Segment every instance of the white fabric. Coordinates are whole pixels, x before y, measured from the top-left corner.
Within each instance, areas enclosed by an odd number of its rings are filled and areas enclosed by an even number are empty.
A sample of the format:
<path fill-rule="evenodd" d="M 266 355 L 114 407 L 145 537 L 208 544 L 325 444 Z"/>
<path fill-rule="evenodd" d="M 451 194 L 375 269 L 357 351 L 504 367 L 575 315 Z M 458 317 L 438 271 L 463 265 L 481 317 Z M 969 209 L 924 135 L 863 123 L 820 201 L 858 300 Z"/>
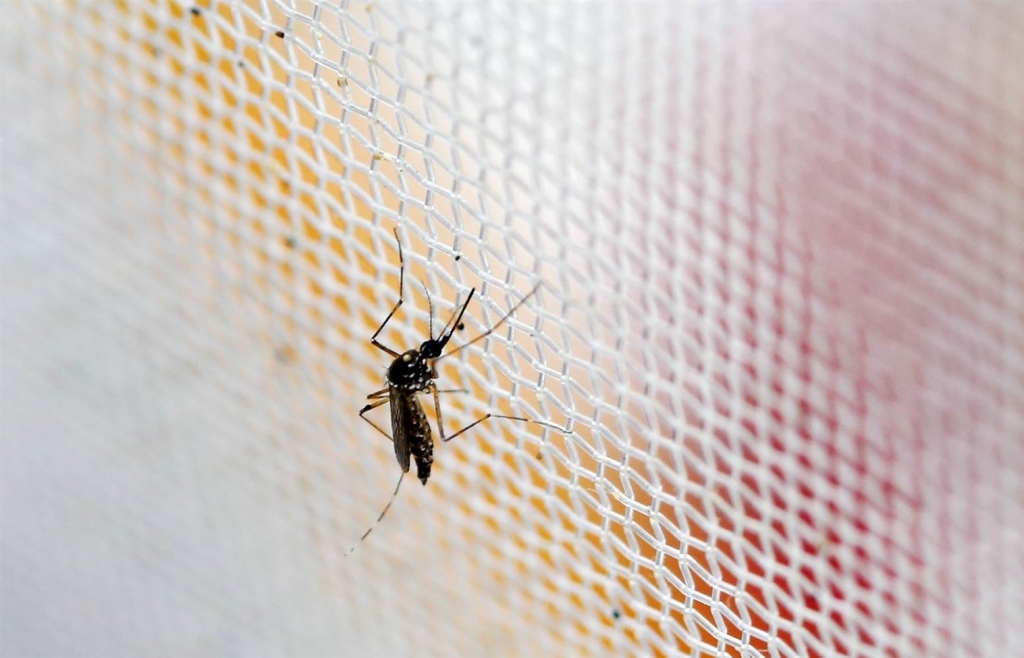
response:
<path fill-rule="evenodd" d="M 167 3 L 5 3 L 1 9 L 2 525 L 0 652 L 6 656 L 1024 656 L 1024 414 L 1024 75 L 1024 14 L 1019 3 L 604 4 L 203 2 L 197 13 Z M 438 449 L 427 487 L 408 477 L 390 513 L 350 558 L 341 558 L 386 504 L 399 472 L 389 443 L 356 416 L 389 362 L 367 339 L 395 301 L 398 267 L 393 226 L 404 239 L 408 299 L 382 338 L 403 349 L 427 337 L 426 285 L 439 323 L 476 286 L 460 343 L 490 325 L 538 281 L 543 287 L 491 339 L 442 362 L 443 400 L 449 432 L 492 410 L 572 426 L 572 435 L 511 421 L 490 421 Z"/>

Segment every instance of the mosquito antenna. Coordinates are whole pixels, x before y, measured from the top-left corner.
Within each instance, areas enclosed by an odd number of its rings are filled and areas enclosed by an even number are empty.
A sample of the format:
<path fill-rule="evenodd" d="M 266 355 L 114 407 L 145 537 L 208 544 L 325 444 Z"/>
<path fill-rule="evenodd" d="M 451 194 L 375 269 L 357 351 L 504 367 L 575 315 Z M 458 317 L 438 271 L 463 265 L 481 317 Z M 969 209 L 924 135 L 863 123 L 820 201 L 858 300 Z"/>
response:
<path fill-rule="evenodd" d="M 433 339 L 433 333 L 432 326 L 433 314 L 432 301 L 428 290 L 422 280 L 420 280 L 420 283 L 423 288 L 428 304 L 428 332 L 431 339 Z"/>
<path fill-rule="evenodd" d="M 522 305 L 539 290 L 540 284 L 538 284 L 528 293 L 505 314 L 498 322 L 485 332 L 470 341 L 455 348 L 441 355 L 437 360 L 443 359 L 456 353 L 485 338 L 491 334 L 511 317 L 515 312 Z M 461 318 L 461 312 L 459 317 Z"/>
<path fill-rule="evenodd" d="M 360 538 L 342 557 L 347 557 L 370 535 L 373 530 L 381 521 L 385 516 L 398 494 L 401 485 L 404 478 L 405 471 L 400 476 L 392 496 L 376 520 L 366 531 Z"/>

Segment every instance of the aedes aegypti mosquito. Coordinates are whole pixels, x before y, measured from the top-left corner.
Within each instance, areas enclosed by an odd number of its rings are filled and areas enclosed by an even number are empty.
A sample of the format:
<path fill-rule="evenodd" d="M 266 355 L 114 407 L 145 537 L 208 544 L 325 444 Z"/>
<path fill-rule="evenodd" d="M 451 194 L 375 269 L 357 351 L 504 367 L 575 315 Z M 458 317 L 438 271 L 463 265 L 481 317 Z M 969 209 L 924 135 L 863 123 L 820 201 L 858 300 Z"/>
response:
<path fill-rule="evenodd" d="M 373 345 L 393 357 L 385 378 L 385 387 L 368 395 L 369 402 L 359 412 L 360 417 L 393 442 L 394 452 L 402 471 L 391 498 L 376 520 L 344 556 L 351 554 L 382 520 L 397 496 L 405 474 L 409 471 L 411 458 L 416 464 L 418 478 L 425 486 L 430 475 L 433 462 L 433 440 L 432 431 L 418 394 L 428 393 L 433 396 L 437 426 L 442 442 L 447 442 L 489 419 L 496 418 L 539 424 L 568 434 L 570 430 L 545 422 L 519 417 L 488 413 L 447 437 L 445 433 L 439 395 L 443 393 L 460 392 L 465 390 L 438 390 L 435 381 L 439 376 L 435 362 L 454 354 L 487 337 L 511 317 L 518 308 L 538 291 L 539 283 L 507 312 L 497 323 L 477 337 L 445 353 L 444 349 L 457 330 L 464 328 L 462 318 L 475 293 L 474 287 L 467 298 L 444 326 L 436 339 L 433 333 L 433 310 L 428 293 L 430 337 L 415 348 L 400 353 L 377 340 L 379 335 L 404 302 L 404 260 L 401 241 L 396 227 L 394 234 L 397 242 L 400 265 L 399 299 L 370 339 Z M 364 414 L 385 404 L 390 405 L 391 436 Z"/>

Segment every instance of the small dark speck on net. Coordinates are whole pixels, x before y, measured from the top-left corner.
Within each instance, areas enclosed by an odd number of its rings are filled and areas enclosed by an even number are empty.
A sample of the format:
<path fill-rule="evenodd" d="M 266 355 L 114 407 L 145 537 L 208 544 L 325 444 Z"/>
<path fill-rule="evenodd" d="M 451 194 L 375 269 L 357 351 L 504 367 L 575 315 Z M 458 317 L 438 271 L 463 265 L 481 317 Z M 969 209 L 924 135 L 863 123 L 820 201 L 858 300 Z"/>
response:
<path fill-rule="evenodd" d="M 285 35 L 284 31 L 280 31 L 280 30 L 275 32 L 275 36 L 279 38 L 283 39 Z"/>
<path fill-rule="evenodd" d="M 613 609 L 612 614 L 613 618 L 617 620 L 621 618 L 622 614 L 618 609 Z"/>
<path fill-rule="evenodd" d="M 190 11 L 193 16 L 199 16 L 201 13 L 201 9 L 198 7 L 194 6 L 190 8 Z"/>

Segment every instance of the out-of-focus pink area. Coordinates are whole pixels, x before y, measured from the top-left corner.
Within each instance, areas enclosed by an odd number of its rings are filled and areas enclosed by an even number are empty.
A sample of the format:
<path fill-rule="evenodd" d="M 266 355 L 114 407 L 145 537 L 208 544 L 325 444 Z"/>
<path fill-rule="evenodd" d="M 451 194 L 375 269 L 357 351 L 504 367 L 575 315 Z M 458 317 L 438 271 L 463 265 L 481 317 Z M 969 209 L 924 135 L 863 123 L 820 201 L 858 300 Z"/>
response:
<path fill-rule="evenodd" d="M 801 63 L 803 74 L 781 98 L 779 134 L 787 148 L 781 167 L 786 229 L 802 241 L 805 338 L 806 375 L 824 395 L 807 403 L 806 416 L 816 416 L 817 431 L 795 418 L 791 420 L 828 458 L 809 462 L 811 473 L 835 486 L 814 489 L 813 497 L 862 533 L 832 548 L 836 573 L 824 597 L 854 602 L 859 614 L 897 634 L 906 633 L 912 652 L 926 648 L 919 627 L 955 645 L 951 650 L 967 652 L 978 635 L 1004 632 L 1020 608 L 1024 518 L 1019 481 L 1024 466 L 1024 80 L 1010 63 L 1024 61 L 1020 8 L 979 5 L 938 10 L 902 5 L 863 11 L 851 8 L 850 30 L 821 39 Z"/>
<path fill-rule="evenodd" d="M 656 334 L 669 356 L 648 365 L 666 379 L 682 382 L 696 402 L 686 410 L 688 427 L 713 431 L 723 449 L 769 471 L 769 476 L 744 475 L 749 517 L 773 523 L 774 535 L 743 534 L 743 518 L 721 519 L 721 527 L 744 535 L 749 544 L 726 552 L 743 553 L 747 569 L 768 581 L 760 602 L 777 607 L 779 591 L 795 604 L 782 612 L 796 630 L 781 634 L 811 654 L 852 649 L 832 635 L 837 628 L 890 655 L 986 655 L 983 648 L 1013 646 L 1015 612 L 1024 606 L 1024 501 L 1020 496 L 1024 459 L 1024 79 L 1015 63 L 1024 61 L 1024 13 L 1019 5 L 833 3 L 825 6 L 770 3 L 737 13 L 708 11 L 706 39 L 696 53 L 696 76 L 679 76 L 695 105 L 669 100 L 653 111 L 639 141 L 661 139 L 673 157 L 669 174 L 652 168 L 643 182 L 666 205 L 637 230 L 648 260 L 636 263 L 652 279 L 665 282 L 685 262 L 688 282 L 646 301 L 638 335 Z M 702 441 L 684 430 L 679 439 L 696 452 Z M 704 391 L 681 367 L 715 382 Z M 694 479 L 709 487 L 716 479 L 714 466 Z M 808 631 L 822 644 L 803 645 L 798 636 Z M 657 133 L 674 124 L 676 132 L 666 139 Z M 811 568 L 824 555 L 829 569 Z"/>

